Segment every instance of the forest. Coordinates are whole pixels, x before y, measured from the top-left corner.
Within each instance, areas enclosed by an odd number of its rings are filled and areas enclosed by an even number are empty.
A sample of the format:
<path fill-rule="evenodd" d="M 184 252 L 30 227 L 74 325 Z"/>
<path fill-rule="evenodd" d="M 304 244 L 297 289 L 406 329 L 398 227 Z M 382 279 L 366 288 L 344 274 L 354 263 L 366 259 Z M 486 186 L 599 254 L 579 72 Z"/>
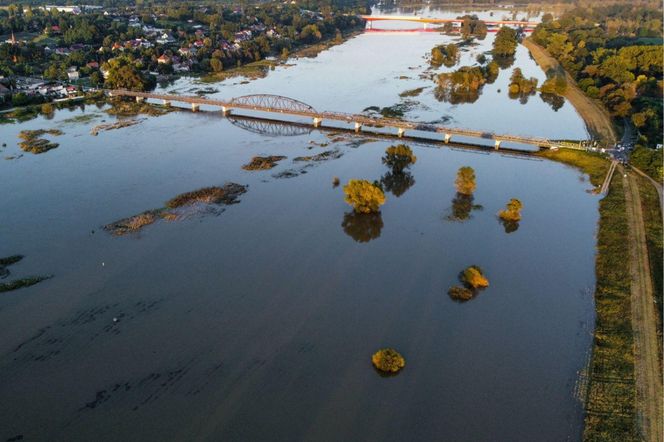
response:
<path fill-rule="evenodd" d="M 542 22 L 533 33 L 533 39 L 555 57 L 589 97 L 600 100 L 607 108 L 619 127 L 626 122 L 634 125 L 639 133 L 638 145 L 642 147 L 654 147 L 662 141 L 662 8 L 638 7 L 626 3 L 574 8 L 555 20 L 549 13 L 545 15 Z"/>

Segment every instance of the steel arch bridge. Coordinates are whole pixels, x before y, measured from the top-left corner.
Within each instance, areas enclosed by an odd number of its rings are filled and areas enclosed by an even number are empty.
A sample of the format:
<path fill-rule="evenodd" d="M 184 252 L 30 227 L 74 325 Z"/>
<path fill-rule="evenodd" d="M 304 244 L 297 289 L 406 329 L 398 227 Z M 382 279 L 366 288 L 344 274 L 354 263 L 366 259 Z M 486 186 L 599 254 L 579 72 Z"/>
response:
<path fill-rule="evenodd" d="M 267 94 L 252 94 L 233 98 L 230 103 L 233 105 L 240 105 L 244 107 L 269 108 L 275 111 L 282 111 L 308 113 L 317 113 L 317 111 L 311 106 L 301 101 L 279 95 Z"/>

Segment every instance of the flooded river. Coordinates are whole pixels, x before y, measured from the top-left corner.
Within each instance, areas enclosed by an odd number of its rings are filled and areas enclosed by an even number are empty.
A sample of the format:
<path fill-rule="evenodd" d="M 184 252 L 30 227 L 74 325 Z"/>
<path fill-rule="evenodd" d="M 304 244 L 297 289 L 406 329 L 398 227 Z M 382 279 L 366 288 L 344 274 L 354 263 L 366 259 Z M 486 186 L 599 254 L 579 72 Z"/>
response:
<path fill-rule="evenodd" d="M 598 197 L 587 192 L 591 186 L 579 171 L 554 162 L 463 150 L 452 146 L 409 143 L 418 159 L 393 187 L 379 216 L 364 218 L 354 215 L 333 179 L 395 180 L 381 158 L 392 141 L 309 129 L 288 130 L 251 126 L 249 131 L 213 112 L 179 111 L 156 117 L 142 116 L 139 124 L 90 136 L 91 127 L 115 119 L 93 105 L 18 124 L 0 126 L 0 142 L 7 143 L 0 158 L 0 256 L 24 254 L 8 276 L 54 275 L 35 286 L 0 294 L 0 440 L 210 440 L 366 440 L 545 441 L 580 440 L 583 408 L 573 392 L 589 351 L 593 319 L 594 256 Z M 400 92 L 425 87 L 420 96 L 408 97 L 404 118 L 482 130 L 563 139 L 582 139 L 587 136 L 583 122 L 568 103 L 556 110 L 535 94 L 524 104 L 507 96 L 510 67 L 472 103 L 454 104 L 437 101 L 429 74 L 456 68 L 431 69 L 424 57 L 434 45 L 456 40 L 436 33 L 367 33 L 357 36 L 310 59 L 299 59 L 245 84 L 239 77 L 212 85 L 185 78 L 160 90 L 189 94 L 212 87 L 210 97 L 230 98 L 253 93 L 279 94 L 306 102 L 319 110 L 361 112 L 369 106 L 386 107 L 405 102 Z M 236 202 L 157 221 L 135 233 L 116 236 L 101 228 L 110 223 L 161 206 L 177 194 L 230 182 L 248 186 Z M 456 171 L 463 166 L 473 166 L 477 180 L 472 217 L 463 222 L 450 221 Z M 481 266 L 492 285 L 467 303 L 454 302 L 447 293 L 463 268 L 475 264 Z M 21 152 L 17 144 L 20 130 L 60 128 L 61 136 L 48 136 L 60 146 L 40 155 Z M 370 354 L 383 347 L 395 347 L 406 359 L 406 368 L 394 377 L 382 377 L 371 367 Z M 523 201 L 523 221 L 508 234 L 495 215 L 512 197 Z M 255 155 L 286 156 L 271 170 L 249 171 L 241 168 Z M 514 65 L 541 81 L 546 77 L 520 45 Z M 458 66 L 473 64 L 478 53 L 491 50 L 492 33 L 477 46 L 465 48 Z M 426 15 L 457 16 L 459 12 L 431 11 Z M 315 161 L 295 158 L 326 153 Z"/>

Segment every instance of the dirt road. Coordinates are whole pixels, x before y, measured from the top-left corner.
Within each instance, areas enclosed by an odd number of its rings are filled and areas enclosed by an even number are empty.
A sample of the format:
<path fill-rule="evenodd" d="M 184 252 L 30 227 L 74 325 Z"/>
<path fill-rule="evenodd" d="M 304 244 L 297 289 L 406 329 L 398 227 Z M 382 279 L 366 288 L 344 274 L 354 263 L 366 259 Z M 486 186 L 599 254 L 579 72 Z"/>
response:
<path fill-rule="evenodd" d="M 637 423 L 643 438 L 647 442 L 661 442 L 663 435 L 662 374 L 660 368 L 658 352 L 659 342 L 656 327 L 656 315 L 650 269 L 643 216 L 636 177 L 630 174 L 627 178 L 623 177 L 629 228 L 632 320 L 635 348 L 635 369 L 637 393 Z"/>
<path fill-rule="evenodd" d="M 610 117 L 605 109 L 588 97 L 579 89 L 574 80 L 569 74 L 565 73 L 567 81 L 567 89 L 564 95 L 574 107 L 585 122 L 589 132 L 593 138 L 605 141 L 611 144 L 615 143 L 617 139 Z M 559 69 L 559 62 L 549 55 L 544 48 L 538 45 L 530 38 L 523 39 L 523 44 L 531 53 L 536 62 L 545 72 L 551 69 Z"/>

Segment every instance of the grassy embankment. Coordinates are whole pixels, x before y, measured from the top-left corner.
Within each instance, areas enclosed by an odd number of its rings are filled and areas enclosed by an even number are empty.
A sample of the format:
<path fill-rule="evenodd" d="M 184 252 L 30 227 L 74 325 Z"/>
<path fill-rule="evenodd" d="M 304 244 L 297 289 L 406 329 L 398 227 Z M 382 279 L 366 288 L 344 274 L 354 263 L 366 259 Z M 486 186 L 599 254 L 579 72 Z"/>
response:
<path fill-rule="evenodd" d="M 651 182 L 640 176 L 638 178 L 638 184 L 644 220 L 649 261 L 651 269 L 651 277 L 653 285 L 653 293 L 658 306 L 657 310 L 658 314 L 658 332 L 660 336 L 660 343 L 662 332 L 662 307 L 664 287 L 661 269 L 663 268 L 663 237 L 662 214 L 658 198 L 658 194 Z"/>
<path fill-rule="evenodd" d="M 545 49 L 538 45 L 530 38 L 523 39 L 523 45 L 528 49 L 538 65 L 546 72 L 557 72 L 564 73 L 567 81 L 567 87 L 564 96 L 574 107 L 585 122 L 588 129 L 593 138 L 610 143 L 615 143 L 616 139 L 616 133 L 611 118 L 606 110 L 601 104 L 588 97 L 579 89 L 574 80 L 569 74 L 565 72 L 557 61 L 547 53 Z"/>
<path fill-rule="evenodd" d="M 583 440 L 588 441 L 638 441 L 635 423 L 636 388 L 635 384 L 633 335 L 631 319 L 630 282 L 629 267 L 624 260 L 629 256 L 627 213 L 622 180 L 615 174 L 607 196 L 601 200 L 599 208 L 600 216 L 597 238 L 595 305 L 596 319 L 591 359 L 588 369 L 588 385 L 585 397 L 585 426 Z M 561 150 L 544 152 L 541 156 L 575 166 L 588 173 L 593 185 L 600 186 L 609 167 L 609 162 L 601 156 L 580 151 Z"/>

